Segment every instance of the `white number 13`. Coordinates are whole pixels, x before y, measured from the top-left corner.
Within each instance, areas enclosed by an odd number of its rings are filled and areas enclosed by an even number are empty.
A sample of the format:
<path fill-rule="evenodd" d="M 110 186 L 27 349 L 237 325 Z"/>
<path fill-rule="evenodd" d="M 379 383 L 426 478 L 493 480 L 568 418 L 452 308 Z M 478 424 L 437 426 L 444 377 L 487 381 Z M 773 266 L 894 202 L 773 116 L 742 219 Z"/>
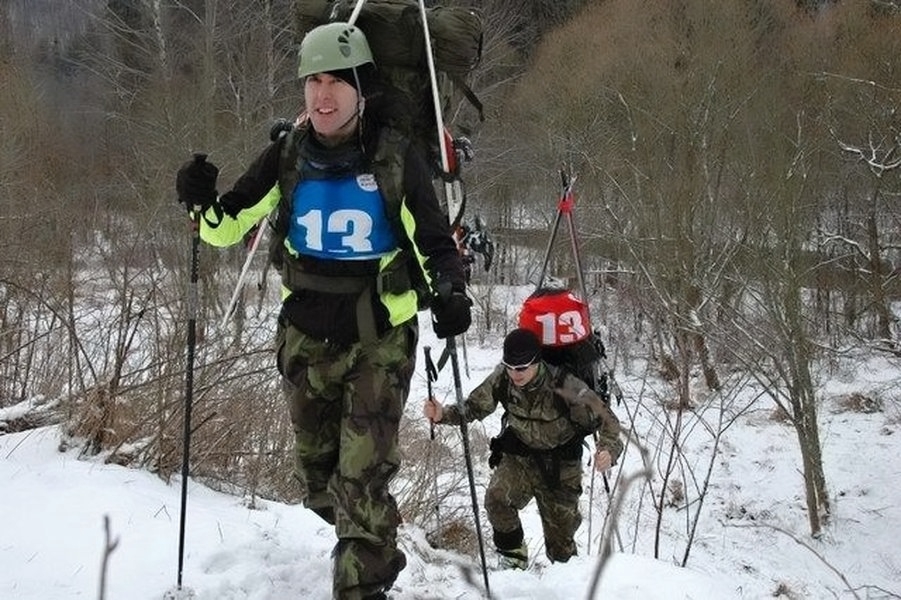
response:
<path fill-rule="evenodd" d="M 587 332 L 580 311 L 572 310 L 560 314 L 548 313 L 537 315 L 536 320 L 541 324 L 542 332 L 542 343 L 546 345 L 555 344 L 569 344 L 584 338 Z"/>
<path fill-rule="evenodd" d="M 371 216 L 364 211 L 348 209 L 341 209 L 329 214 L 325 232 L 333 234 L 346 234 L 341 237 L 341 246 L 356 252 L 372 252 L 372 243 L 369 238 L 373 225 Z M 297 223 L 306 229 L 305 241 L 308 248 L 319 251 L 324 250 L 322 219 L 322 211 L 317 208 L 297 217 Z"/>

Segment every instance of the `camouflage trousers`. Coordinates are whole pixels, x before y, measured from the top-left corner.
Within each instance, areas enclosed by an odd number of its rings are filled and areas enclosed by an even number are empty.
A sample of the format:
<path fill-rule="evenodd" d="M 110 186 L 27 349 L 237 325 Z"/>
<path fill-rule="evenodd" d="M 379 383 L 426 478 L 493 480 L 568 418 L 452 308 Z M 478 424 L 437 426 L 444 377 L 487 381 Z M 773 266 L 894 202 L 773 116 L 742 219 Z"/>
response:
<path fill-rule="evenodd" d="M 536 501 L 542 524 L 547 557 L 554 562 L 565 562 L 576 553 L 574 535 L 580 524 L 579 500 L 582 492 L 581 484 L 582 470 L 581 460 L 565 460 L 560 462 L 560 484 L 556 489 L 550 489 L 546 483 L 539 468 L 531 457 L 505 453 L 493 473 L 485 495 L 485 505 L 488 518 L 494 530 L 494 540 L 499 549 L 515 549 L 522 541 L 523 532 L 519 513 L 534 496 Z"/>
<path fill-rule="evenodd" d="M 389 484 L 399 467 L 398 431 L 414 368 L 418 328 L 414 321 L 389 330 L 374 344 L 365 347 L 360 343 L 338 348 L 307 336 L 288 323 L 279 334 L 278 365 L 284 379 L 295 437 L 297 476 L 305 490 L 304 505 L 334 525 L 338 541 L 333 552 L 333 598 L 343 600 L 354 600 L 390 587 L 407 562 L 404 555 L 396 546 L 396 532 L 401 519 L 396 502 L 389 490 Z"/>

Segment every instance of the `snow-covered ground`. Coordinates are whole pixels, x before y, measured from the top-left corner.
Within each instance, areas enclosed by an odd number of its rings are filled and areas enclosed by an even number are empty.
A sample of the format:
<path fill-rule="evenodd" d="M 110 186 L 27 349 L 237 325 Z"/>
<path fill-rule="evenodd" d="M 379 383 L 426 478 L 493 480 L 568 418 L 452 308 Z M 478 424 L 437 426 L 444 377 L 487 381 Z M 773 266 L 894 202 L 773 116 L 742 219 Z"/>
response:
<path fill-rule="evenodd" d="M 901 507 L 896 499 L 901 487 L 901 395 L 897 362 L 863 356 L 859 364 L 827 377 L 822 386 L 821 436 L 834 515 L 823 536 L 813 540 L 808 533 L 797 441 L 790 426 L 769 418 L 772 407 L 762 400 L 759 408 L 742 413 L 723 435 L 687 568 L 675 566 L 685 553 L 686 524 L 694 509 L 677 504 L 666 509 L 657 561 L 653 558 L 655 515 L 640 481 L 629 490 L 618 530 L 616 552 L 602 575 L 597 598 L 652 599 L 802 598 L 901 598 Z M 78 458 L 76 451 L 59 452 L 59 429 L 53 426 L 0 436 L 0 600 L 61 600 L 98 597 L 107 517 L 114 548 L 108 560 L 106 598 L 113 600 L 161 599 L 177 581 L 180 481 L 168 485 L 150 473 Z M 263 501 L 250 510 L 238 499 L 191 482 L 188 493 L 183 585 L 200 599 L 323 600 L 331 597 L 330 552 L 335 540 L 332 530 L 303 507 Z M 577 538 L 581 554 L 566 564 L 547 564 L 533 503 L 523 518 L 535 565 L 527 572 L 496 570 L 489 547 L 490 585 L 494 599 L 586 599 L 597 564 L 597 541 L 608 502 L 597 490 L 593 499 L 594 532 L 588 541 L 586 518 Z M 422 529 L 404 525 L 399 540 L 409 559 L 391 595 L 399 600 L 482 598 L 479 558 L 431 548 Z M 616 408 L 621 420 L 634 413 L 639 440 L 660 428 L 660 412 L 642 383 L 644 373 L 619 373 L 628 406 Z M 474 387 L 499 359 L 497 338 L 480 345 L 471 340 L 466 352 L 471 375 L 462 382 L 466 390 Z M 841 410 L 840 398 L 855 391 L 881 397 L 885 410 L 867 413 Z M 418 420 L 426 383 L 420 363 L 406 414 Z M 699 474 L 703 472 L 704 449 L 712 447 L 710 435 L 695 433 L 685 437 L 686 450 L 697 450 Z M 631 451 L 611 474 L 612 484 L 641 468 L 638 452 Z M 442 372 L 435 395 L 453 402 L 450 373 Z M 442 347 L 424 322 L 421 344 Z M 493 423 L 472 425 L 493 436 Z M 476 474 L 482 488 L 488 472 L 480 467 Z M 489 546 L 490 531 L 481 519 Z M 442 431 L 448 441 L 456 432 Z"/>

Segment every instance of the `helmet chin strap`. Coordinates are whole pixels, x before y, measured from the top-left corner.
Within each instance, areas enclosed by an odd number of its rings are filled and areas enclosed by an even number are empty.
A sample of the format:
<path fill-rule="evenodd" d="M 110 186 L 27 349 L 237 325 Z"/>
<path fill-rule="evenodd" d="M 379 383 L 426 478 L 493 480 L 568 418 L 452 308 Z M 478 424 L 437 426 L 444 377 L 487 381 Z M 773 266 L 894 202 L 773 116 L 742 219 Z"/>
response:
<path fill-rule="evenodd" d="M 357 94 L 356 111 L 339 127 L 342 128 L 352 121 L 355 117 L 359 117 L 362 121 L 365 105 L 365 99 L 362 93 L 360 80 L 358 76 L 357 67 L 353 67 L 351 68 L 354 78 L 355 84 L 355 90 Z"/>
<path fill-rule="evenodd" d="M 358 107 L 356 111 L 352 114 L 349 117 L 338 129 L 338 131 L 342 129 L 354 120 L 354 119 L 359 117 L 362 118 L 362 108 L 358 102 Z"/>
<path fill-rule="evenodd" d="M 352 70 L 356 86 L 355 86 L 357 93 L 357 114 L 362 121 L 365 105 L 365 99 L 362 93 L 362 88 L 360 80 L 358 75 L 358 71 L 357 67 L 352 67 Z"/>
<path fill-rule="evenodd" d="M 353 67 L 352 70 L 354 78 L 356 84 L 355 88 L 357 93 L 357 109 L 355 114 L 359 119 L 357 130 L 358 141 L 361 149 L 365 155 L 365 149 L 363 141 L 362 121 L 365 107 L 365 102 L 359 77 L 357 67 Z"/>

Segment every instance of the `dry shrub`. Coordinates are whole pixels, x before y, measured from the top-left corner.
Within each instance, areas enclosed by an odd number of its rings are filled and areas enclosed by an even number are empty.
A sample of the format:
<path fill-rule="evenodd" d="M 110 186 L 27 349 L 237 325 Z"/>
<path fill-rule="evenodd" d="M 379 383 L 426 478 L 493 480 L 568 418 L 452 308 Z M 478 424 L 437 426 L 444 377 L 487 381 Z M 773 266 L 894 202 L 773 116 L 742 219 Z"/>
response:
<path fill-rule="evenodd" d="M 471 556 L 477 555 L 479 551 L 478 540 L 475 532 L 472 518 L 459 517 L 443 523 L 441 529 L 428 532 L 426 538 L 430 545 L 435 548 L 454 551 L 464 555 Z"/>
<path fill-rule="evenodd" d="M 772 412 L 770 416 L 770 420 L 777 423 L 784 424 L 791 424 L 793 420 L 791 416 L 782 405 L 777 405 Z"/>
<path fill-rule="evenodd" d="M 437 426 L 435 439 L 430 438 L 428 426 L 420 420 L 403 419 L 400 434 L 403 459 L 401 471 L 391 486 L 397 498 L 404 521 L 420 526 L 426 533 L 426 540 L 434 548 L 455 551 L 468 556 L 476 556 L 479 552 L 478 539 L 475 532 L 469 486 L 462 451 L 461 438 L 457 427 Z M 484 463 L 487 459 L 487 439 L 480 427 L 469 427 L 469 443 L 471 458 L 474 464 Z"/>
<path fill-rule="evenodd" d="M 680 374 L 680 370 L 672 356 L 664 354 L 660 356 L 659 367 L 659 374 L 662 379 L 669 382 L 678 381 Z"/>
<path fill-rule="evenodd" d="M 393 490 L 399 501 L 400 509 L 405 521 L 426 527 L 434 521 L 437 506 L 439 514 L 446 518 L 448 510 L 448 497 L 458 493 L 460 479 L 459 460 L 454 450 L 445 443 L 448 439 L 444 434 L 448 431 L 447 427 L 440 427 L 441 434 L 431 440 L 427 429 L 405 418 L 402 422 L 400 434 L 402 458 L 402 467 L 398 477 L 392 485 Z"/>
<path fill-rule="evenodd" d="M 856 392 L 851 394 L 838 398 L 835 404 L 837 408 L 833 411 L 835 414 L 849 412 L 868 414 L 883 412 L 884 409 L 882 400 L 877 397 L 872 397 Z"/>
<path fill-rule="evenodd" d="M 694 410 L 695 406 L 691 403 L 687 403 L 682 401 L 677 398 L 669 399 L 663 400 L 661 405 L 665 410 L 670 411 L 689 411 Z"/>
<path fill-rule="evenodd" d="M 191 422 L 191 474 L 213 489 L 249 497 L 251 506 L 257 497 L 289 502 L 297 500 L 303 491 L 294 477 L 293 439 L 287 413 L 281 395 L 277 382 L 250 374 L 225 381 L 219 373 L 210 377 L 216 381 L 213 387 L 207 387 L 203 376 L 195 382 Z M 65 426 L 64 447 L 79 446 L 82 455 L 102 455 L 104 462 L 149 469 L 167 481 L 182 468 L 184 448 L 184 391 L 178 387 L 170 389 L 151 386 L 144 388 L 121 388 L 118 394 L 111 393 L 108 384 L 91 388 L 69 403 L 69 417 Z"/>
<path fill-rule="evenodd" d="M 89 389 L 80 397 L 74 399 L 72 416 L 67 433 L 71 436 L 85 440 L 82 450 L 82 454 L 95 455 L 122 442 L 122 431 L 126 424 L 121 420 L 127 416 L 120 408 L 121 404 L 116 396 L 110 393 L 106 386 L 100 385 Z"/>
<path fill-rule="evenodd" d="M 667 506 L 677 508 L 682 506 L 685 501 L 685 494 L 684 485 L 682 481 L 678 479 L 671 479 L 668 484 L 668 489 Z"/>
<path fill-rule="evenodd" d="M 793 590 L 789 584 L 783 581 L 780 581 L 772 593 L 773 598 L 785 598 L 789 600 L 795 600 L 802 597 Z"/>
<path fill-rule="evenodd" d="M 147 407 L 154 407 L 154 399 L 136 394 L 112 394 L 106 385 L 91 387 L 81 395 L 72 398 L 69 404 L 69 417 L 64 426 L 65 437 L 63 447 L 79 446 L 82 456 L 94 456 L 105 454 L 104 462 L 122 465 L 148 466 L 166 479 L 179 468 L 181 451 L 180 439 L 175 432 L 180 423 L 171 415 L 167 423 L 157 423 L 157 411 Z"/>

